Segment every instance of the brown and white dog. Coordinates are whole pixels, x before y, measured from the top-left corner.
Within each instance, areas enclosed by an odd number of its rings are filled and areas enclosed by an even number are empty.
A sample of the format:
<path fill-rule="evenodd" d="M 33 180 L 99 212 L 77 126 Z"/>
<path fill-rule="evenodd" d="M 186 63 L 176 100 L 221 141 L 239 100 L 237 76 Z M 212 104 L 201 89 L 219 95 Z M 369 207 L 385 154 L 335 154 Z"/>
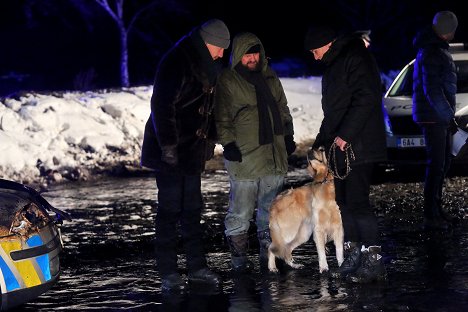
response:
<path fill-rule="evenodd" d="M 269 224 L 272 242 L 268 250 L 268 266 L 270 271 L 277 272 L 276 257 L 283 259 L 287 264 L 294 268 L 299 268 L 303 266 L 293 262 L 292 252 L 295 248 L 308 241 L 312 234 L 318 253 L 320 273 L 328 270 L 328 264 L 326 258 L 326 243 L 330 241 L 334 242 L 339 267 L 343 261 L 343 245 L 344 235 L 340 211 L 335 199 L 335 189 L 333 181 L 333 175 L 328 169 L 325 150 L 321 148 L 317 150 L 310 150 L 308 154 L 308 171 L 312 178 L 312 182 L 298 188 L 287 190 L 278 195 L 271 205 Z"/>

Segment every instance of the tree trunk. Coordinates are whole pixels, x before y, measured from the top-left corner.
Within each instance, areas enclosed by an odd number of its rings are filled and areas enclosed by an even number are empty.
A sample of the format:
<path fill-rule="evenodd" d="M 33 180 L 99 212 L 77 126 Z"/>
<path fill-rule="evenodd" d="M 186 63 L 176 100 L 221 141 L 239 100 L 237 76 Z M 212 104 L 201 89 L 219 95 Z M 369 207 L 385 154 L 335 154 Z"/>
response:
<path fill-rule="evenodd" d="M 130 85 L 129 81 L 128 60 L 128 35 L 123 25 L 121 25 L 120 30 L 121 36 L 120 34 L 121 48 L 120 68 L 121 80 L 121 86 L 124 87 L 129 87 Z"/>

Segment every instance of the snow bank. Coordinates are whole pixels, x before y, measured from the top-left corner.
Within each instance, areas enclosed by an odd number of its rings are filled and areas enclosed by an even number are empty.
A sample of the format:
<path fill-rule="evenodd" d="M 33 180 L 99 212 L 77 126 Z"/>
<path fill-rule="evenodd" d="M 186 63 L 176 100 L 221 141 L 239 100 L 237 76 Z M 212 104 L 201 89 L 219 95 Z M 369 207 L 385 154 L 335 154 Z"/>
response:
<path fill-rule="evenodd" d="M 73 92 L 42 94 L 27 93 L 17 98 L 5 98 L 0 103 L 0 178 L 28 183 L 44 179 L 86 179 L 88 175 L 120 168 L 139 168 L 139 159 L 145 124 L 150 112 L 151 85 L 116 91 L 86 92 Z M 315 138 L 323 115 L 320 104 L 320 76 L 305 79 L 281 78 L 294 122 L 295 139 L 298 143 Z M 219 145 L 216 150 L 221 151 Z"/>

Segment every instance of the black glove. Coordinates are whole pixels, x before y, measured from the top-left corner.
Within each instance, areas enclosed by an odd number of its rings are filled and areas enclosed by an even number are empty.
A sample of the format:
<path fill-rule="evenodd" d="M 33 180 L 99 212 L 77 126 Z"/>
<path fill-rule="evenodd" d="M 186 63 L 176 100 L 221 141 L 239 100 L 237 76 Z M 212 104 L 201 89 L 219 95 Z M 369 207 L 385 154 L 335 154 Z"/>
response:
<path fill-rule="evenodd" d="M 287 135 L 284 137 L 287 154 L 289 157 L 296 149 L 296 144 L 292 135 Z"/>
<path fill-rule="evenodd" d="M 311 147 L 312 150 L 318 150 L 319 147 L 324 146 L 324 145 L 320 138 L 318 137 L 320 136 L 317 136 L 312 146 Z"/>
<path fill-rule="evenodd" d="M 242 162 L 242 155 L 238 147 L 235 142 L 236 141 L 234 141 L 225 145 L 224 148 L 223 155 L 225 159 L 231 161 L 235 161 Z"/>
<path fill-rule="evenodd" d="M 162 146 L 161 148 L 162 152 L 161 159 L 162 161 L 172 166 L 176 166 L 178 163 L 177 145 L 171 145 L 169 146 Z"/>
<path fill-rule="evenodd" d="M 450 123 L 448 128 L 449 132 L 453 135 L 454 134 L 458 131 L 458 125 L 455 119 L 456 118 L 453 118 Z"/>

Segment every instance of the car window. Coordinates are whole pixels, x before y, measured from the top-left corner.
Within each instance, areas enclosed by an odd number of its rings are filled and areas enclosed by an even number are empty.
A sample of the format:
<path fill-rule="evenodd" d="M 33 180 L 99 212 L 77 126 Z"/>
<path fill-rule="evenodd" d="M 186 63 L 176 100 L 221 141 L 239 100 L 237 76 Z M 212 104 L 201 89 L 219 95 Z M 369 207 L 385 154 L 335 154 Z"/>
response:
<path fill-rule="evenodd" d="M 459 61 L 455 63 L 457 71 L 457 93 L 468 93 L 468 61 Z"/>
<path fill-rule="evenodd" d="M 413 72 L 414 65 L 412 63 L 411 65 L 404 68 L 402 73 L 395 82 L 393 86 L 388 95 L 391 96 L 412 96 Z"/>
<path fill-rule="evenodd" d="M 406 67 L 393 86 L 388 95 L 391 96 L 412 96 L 413 72 L 414 66 L 412 63 L 410 66 Z M 456 68 L 457 72 L 457 93 L 468 93 L 468 61 L 455 61 Z"/>

